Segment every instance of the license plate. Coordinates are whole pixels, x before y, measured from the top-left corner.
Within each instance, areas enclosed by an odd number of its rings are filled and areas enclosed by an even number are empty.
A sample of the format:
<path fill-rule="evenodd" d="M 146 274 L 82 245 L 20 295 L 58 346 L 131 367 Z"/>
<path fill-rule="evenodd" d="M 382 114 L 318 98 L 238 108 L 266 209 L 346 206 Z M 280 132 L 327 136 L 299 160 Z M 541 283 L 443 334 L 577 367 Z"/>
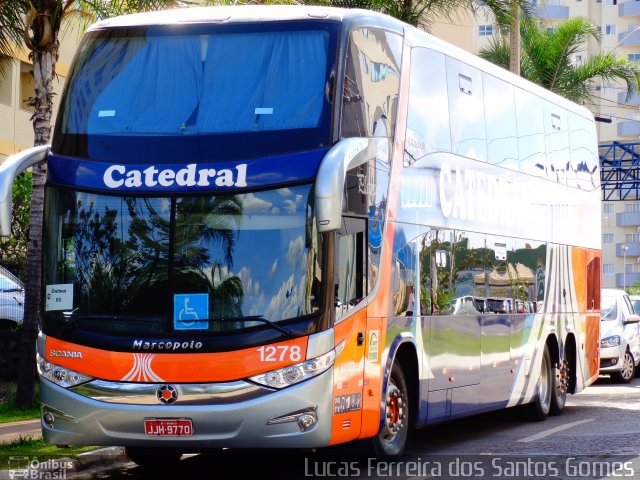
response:
<path fill-rule="evenodd" d="M 187 418 L 171 419 L 158 419 L 152 418 L 144 420 L 145 434 L 149 436 L 191 436 L 193 432 L 192 420 Z"/>

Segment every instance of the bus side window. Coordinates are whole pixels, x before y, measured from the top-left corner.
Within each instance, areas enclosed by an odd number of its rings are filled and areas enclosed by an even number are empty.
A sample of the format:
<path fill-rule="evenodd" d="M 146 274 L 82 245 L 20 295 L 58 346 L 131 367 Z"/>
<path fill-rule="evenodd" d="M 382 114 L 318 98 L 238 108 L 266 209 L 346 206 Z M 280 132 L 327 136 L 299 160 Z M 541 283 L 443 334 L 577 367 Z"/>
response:
<path fill-rule="evenodd" d="M 451 133 L 452 137 L 452 152 L 461 155 L 483 161 L 487 160 L 486 126 L 485 121 L 482 77 L 480 71 L 462 62 L 446 56 L 446 64 Z"/>
<path fill-rule="evenodd" d="M 420 250 L 421 274 L 421 297 L 424 301 L 423 315 L 445 315 L 450 313 L 453 298 L 450 280 L 451 253 L 449 241 L 449 231 L 445 229 L 432 228 L 429 232 L 422 236 Z"/>
<path fill-rule="evenodd" d="M 397 110 L 397 101 L 399 93 L 402 44 L 402 36 L 393 33 L 370 28 L 360 28 L 351 32 L 347 53 L 346 69 L 344 81 L 341 129 L 341 137 L 393 137 Z"/>
<path fill-rule="evenodd" d="M 334 260 L 335 264 L 334 273 L 336 320 L 339 321 L 346 312 L 360 303 L 367 294 L 366 241 L 366 220 L 352 217 L 343 217 L 342 229 L 336 234 L 335 251 Z"/>

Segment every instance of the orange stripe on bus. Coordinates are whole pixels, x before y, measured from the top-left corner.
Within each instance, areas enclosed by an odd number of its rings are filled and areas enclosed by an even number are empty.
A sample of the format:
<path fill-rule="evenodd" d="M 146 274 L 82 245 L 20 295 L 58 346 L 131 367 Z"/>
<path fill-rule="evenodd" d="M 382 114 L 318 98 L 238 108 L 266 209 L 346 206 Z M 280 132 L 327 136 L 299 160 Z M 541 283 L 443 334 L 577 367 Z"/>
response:
<path fill-rule="evenodd" d="M 272 344 L 276 348 L 273 356 L 267 355 L 258 346 L 237 351 L 208 353 L 164 353 L 147 351 L 133 352 L 115 352 L 83 346 L 60 340 L 49 336 L 46 340 L 46 359 L 56 364 L 99 379 L 115 381 L 154 382 L 211 382 L 236 380 L 304 361 L 306 357 L 307 336 L 283 342 Z M 72 358 L 49 355 L 52 350 L 57 351 L 79 352 L 82 358 Z"/>

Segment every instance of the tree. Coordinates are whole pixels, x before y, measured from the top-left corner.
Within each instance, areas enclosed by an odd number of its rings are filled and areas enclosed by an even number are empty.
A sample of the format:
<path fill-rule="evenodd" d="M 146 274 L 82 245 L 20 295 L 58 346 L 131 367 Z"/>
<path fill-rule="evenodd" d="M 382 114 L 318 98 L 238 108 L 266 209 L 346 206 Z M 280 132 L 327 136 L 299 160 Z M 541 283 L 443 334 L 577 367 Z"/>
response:
<path fill-rule="evenodd" d="M 48 144 L 50 140 L 53 91 L 52 87 L 59 50 L 59 35 L 64 21 L 72 19 L 87 23 L 99 18 L 148 10 L 154 10 L 174 4 L 173 0 L 0 0 L 0 55 L 11 56 L 15 47 L 26 48 L 33 63 L 35 94 L 33 101 L 34 111 L 32 118 L 36 146 Z M 44 187 L 46 176 L 46 164 L 42 163 L 32 168 L 32 193 L 30 206 L 29 237 L 27 249 L 25 311 L 20 349 L 20 366 L 16 402 L 19 407 L 26 407 L 32 404 L 34 393 L 35 365 L 33 355 L 38 330 L 41 295 L 41 247 Z"/>
<path fill-rule="evenodd" d="M 500 31 L 507 32 L 512 22 L 513 14 L 522 11 L 527 16 L 531 10 L 531 4 L 529 0 L 395 0 L 301 0 L 301 3 L 312 5 L 329 5 L 338 7 L 367 9 L 381 12 L 429 32 L 435 19 L 440 18 L 452 19 L 455 14 L 461 11 L 468 11 L 475 15 L 484 7 L 490 10 L 494 17 Z"/>
<path fill-rule="evenodd" d="M 599 40 L 600 36 L 596 26 L 591 20 L 578 17 L 562 22 L 556 29 L 548 30 L 540 23 L 532 20 L 524 20 L 521 25 L 521 76 L 575 102 L 582 103 L 590 103 L 594 100 L 595 88 L 594 79 L 600 79 L 604 82 L 621 81 L 626 83 L 628 98 L 636 92 L 640 84 L 640 64 L 621 58 L 617 58 L 613 52 L 606 52 L 591 56 L 581 65 L 574 62 L 575 54 L 582 51 L 589 38 Z M 509 69 L 509 45 L 504 37 L 500 36 L 491 41 L 489 46 L 478 53 L 481 57 L 505 68 Z"/>
<path fill-rule="evenodd" d="M 27 251 L 27 247 L 29 224 L 29 201 L 31 197 L 32 188 L 31 183 L 31 172 L 27 171 L 17 177 L 13 185 L 13 204 L 11 234 L 10 238 L 0 238 L 0 263 L 19 276 L 23 278 Z"/>

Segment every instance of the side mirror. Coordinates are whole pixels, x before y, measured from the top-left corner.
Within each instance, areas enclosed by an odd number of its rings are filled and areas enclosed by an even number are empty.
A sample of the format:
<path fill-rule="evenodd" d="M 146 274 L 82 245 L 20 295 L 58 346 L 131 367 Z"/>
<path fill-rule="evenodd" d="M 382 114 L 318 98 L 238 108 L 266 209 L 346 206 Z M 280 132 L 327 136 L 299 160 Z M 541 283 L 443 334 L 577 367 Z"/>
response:
<path fill-rule="evenodd" d="M 625 325 L 628 324 L 635 324 L 640 323 L 640 316 L 636 315 L 630 315 L 626 317 L 623 322 Z"/>
<path fill-rule="evenodd" d="M 9 237 L 11 233 L 11 226 L 13 183 L 17 175 L 33 165 L 46 159 L 50 147 L 46 145 L 31 148 L 10 156 L 0 166 L 0 236 L 5 237 Z"/>
<path fill-rule="evenodd" d="M 341 140 L 327 153 L 319 167 L 315 189 L 315 199 L 317 226 L 319 232 L 329 232 L 338 230 L 341 226 L 343 204 L 344 186 L 347 171 L 360 165 L 375 157 L 375 152 L 383 147 L 384 142 L 388 142 L 387 138 L 363 138 L 355 137 Z"/>

